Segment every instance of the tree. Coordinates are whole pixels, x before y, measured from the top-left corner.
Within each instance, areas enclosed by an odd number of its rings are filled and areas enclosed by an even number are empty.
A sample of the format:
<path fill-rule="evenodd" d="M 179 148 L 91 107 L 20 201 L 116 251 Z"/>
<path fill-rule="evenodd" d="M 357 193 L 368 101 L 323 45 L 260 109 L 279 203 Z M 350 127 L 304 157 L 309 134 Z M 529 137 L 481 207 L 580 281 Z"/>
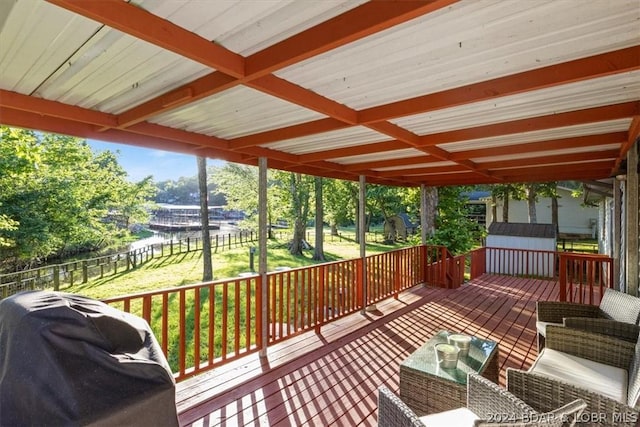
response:
<path fill-rule="evenodd" d="M 551 199 L 552 223 L 555 227 L 558 234 L 559 232 L 559 209 L 558 200 L 560 196 L 557 189 L 559 183 L 555 182 L 547 182 L 539 185 L 538 190 L 540 195 L 544 197 L 548 197 Z"/>
<path fill-rule="evenodd" d="M 354 182 L 350 181 L 335 179 L 323 179 L 324 187 L 323 197 L 324 203 L 324 211 L 325 217 L 328 221 L 331 229 L 331 234 L 335 236 L 338 235 L 338 226 L 344 226 L 354 224 L 357 219 L 356 210 L 358 203 L 358 184 Z"/>
<path fill-rule="evenodd" d="M 378 215 L 382 216 L 383 221 L 387 222 L 390 217 L 395 215 L 400 211 L 405 212 L 405 211 L 400 194 L 400 189 L 396 187 L 377 185 L 370 185 L 367 190 L 367 206 L 369 209 L 370 218 Z M 389 235 L 385 236 L 385 241 L 390 243 L 395 242 L 397 236 L 396 235 L 395 227 L 391 227 L 393 231 Z"/>
<path fill-rule="evenodd" d="M 306 227 L 309 219 L 310 207 L 310 198 L 312 191 L 313 182 L 312 177 L 298 173 L 288 173 L 289 179 L 289 193 L 284 193 L 290 195 L 290 209 L 289 214 L 294 223 L 293 238 L 290 244 L 289 251 L 292 255 L 301 255 L 304 248 L 304 244 Z"/>
<path fill-rule="evenodd" d="M 213 280 L 212 258 L 211 249 L 211 243 L 209 225 L 209 213 L 208 196 L 207 179 L 206 158 L 201 156 L 197 156 L 198 179 L 199 187 L 200 212 L 202 240 L 203 268 L 203 280 L 204 282 Z"/>
<path fill-rule="evenodd" d="M 468 217 L 469 211 L 466 204 L 467 200 L 462 194 L 470 189 L 463 186 L 450 186 L 446 187 L 438 187 L 436 195 L 432 194 L 431 199 L 437 201 L 435 217 L 435 229 L 427 243 L 446 246 L 453 254 L 468 252 L 480 239 L 483 235 L 484 231 L 477 223 Z M 415 189 L 406 189 L 404 198 L 413 206 L 419 206 L 420 200 L 420 192 Z M 410 239 L 416 242 L 421 238 L 416 235 Z"/>
<path fill-rule="evenodd" d="M 509 203 L 510 199 L 521 200 L 525 197 L 524 186 L 521 184 L 496 184 L 491 187 L 492 199 L 502 200 L 503 202 L 502 222 L 509 222 Z M 494 221 L 496 220 L 496 216 L 494 216 Z"/>
<path fill-rule="evenodd" d="M 323 231 L 324 214 L 323 211 L 323 179 L 320 177 L 315 177 L 315 245 L 313 258 L 314 260 L 323 261 L 325 260 L 323 245 L 324 236 Z"/>
<path fill-rule="evenodd" d="M 258 210 L 258 167 L 249 166 L 232 163 L 228 163 L 221 167 L 212 169 L 211 176 L 216 185 L 219 192 L 225 196 L 228 208 L 241 211 L 245 214 L 244 226 L 257 229 L 258 220 L 257 216 Z M 269 170 L 267 177 L 267 194 L 268 192 L 267 203 L 268 239 L 273 238 L 271 226 L 279 216 L 285 212 L 285 206 L 274 175 L 274 171 Z"/>
<path fill-rule="evenodd" d="M 538 198 L 537 184 L 533 183 L 529 183 L 525 185 L 525 192 L 527 199 L 528 211 L 528 215 L 529 223 L 533 224 L 537 224 L 537 218 L 536 205 Z"/>
<path fill-rule="evenodd" d="M 36 133 L 28 130 L 0 127 L 0 249 L 0 259 L 16 268 L 30 265 L 51 256 L 61 256 L 68 252 L 99 249 L 115 241 L 118 236 L 129 231 L 119 229 L 119 225 L 125 226 L 133 219 L 143 215 L 141 207 L 146 201 L 152 190 L 149 178 L 137 183 L 128 182 L 126 173 L 118 164 L 115 155 L 109 152 L 94 154 L 84 140 L 58 135 Z"/>

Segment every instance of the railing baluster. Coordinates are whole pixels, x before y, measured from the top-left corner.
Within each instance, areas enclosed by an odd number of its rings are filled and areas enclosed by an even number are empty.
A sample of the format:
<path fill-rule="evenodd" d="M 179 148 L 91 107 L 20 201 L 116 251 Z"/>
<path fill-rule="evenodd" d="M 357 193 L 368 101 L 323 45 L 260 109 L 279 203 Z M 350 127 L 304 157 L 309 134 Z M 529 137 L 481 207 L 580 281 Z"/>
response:
<path fill-rule="evenodd" d="M 201 309 L 200 290 L 200 286 L 194 289 L 194 327 L 193 336 L 194 368 L 198 371 L 200 368 L 200 339 L 201 335 L 200 320 Z"/>
<path fill-rule="evenodd" d="M 179 293 L 179 318 L 180 322 L 179 327 L 179 373 L 181 376 L 185 375 L 186 365 L 186 289 L 181 289 Z"/>
<path fill-rule="evenodd" d="M 225 282 L 223 285 L 222 305 L 222 310 L 221 315 L 222 319 L 221 344 L 221 356 L 222 360 L 226 360 L 227 356 L 228 346 L 228 288 L 229 282 Z"/>
<path fill-rule="evenodd" d="M 240 330 L 241 332 L 240 323 L 240 300 L 241 302 L 240 293 L 240 281 L 236 280 L 234 283 L 234 346 L 233 353 L 236 357 L 239 353 L 240 349 Z"/>

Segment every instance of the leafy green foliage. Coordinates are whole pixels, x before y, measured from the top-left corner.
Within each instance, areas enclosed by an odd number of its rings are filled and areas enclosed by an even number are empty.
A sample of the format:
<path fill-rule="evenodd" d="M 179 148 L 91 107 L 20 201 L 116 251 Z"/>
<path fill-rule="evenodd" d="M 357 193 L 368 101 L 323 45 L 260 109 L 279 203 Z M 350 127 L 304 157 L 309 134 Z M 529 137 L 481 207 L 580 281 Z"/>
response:
<path fill-rule="evenodd" d="M 155 184 L 157 188 L 157 193 L 155 199 L 156 203 L 167 203 L 181 205 L 195 205 L 199 203 L 199 187 L 196 175 L 191 177 L 181 177 L 177 180 L 172 180 L 162 181 Z M 209 181 L 207 186 L 208 190 L 208 202 L 210 206 L 223 206 L 228 203 L 224 195 L 220 193 L 215 182 Z M 220 169 L 214 168 L 208 168 L 207 172 L 210 176 Z"/>
<path fill-rule="evenodd" d="M 466 204 L 468 199 L 462 194 L 470 189 L 462 186 L 438 187 L 438 202 L 436 216 L 436 227 L 434 235 L 428 241 L 429 244 L 440 245 L 446 246 L 453 254 L 458 254 L 465 253 L 472 249 L 480 240 L 485 235 L 485 229 L 473 220 L 469 218 L 469 208 Z M 407 200 L 413 200 L 415 204 L 419 206 L 419 191 L 412 190 L 407 193 Z M 418 243 L 420 236 L 413 236 L 414 243 Z"/>
<path fill-rule="evenodd" d="M 13 262 L 14 267 L 54 255 L 60 255 L 69 250 L 96 249 L 110 242 L 119 232 L 115 222 L 107 220 L 114 217 L 127 224 L 133 219 L 142 219 L 145 213 L 141 206 L 153 191 L 150 178 L 134 184 L 126 180 L 126 172 L 120 167 L 114 154 L 110 152 L 94 154 L 84 141 L 73 137 L 38 133 L 2 126 L 0 130 L 0 243 L 0 260 Z"/>

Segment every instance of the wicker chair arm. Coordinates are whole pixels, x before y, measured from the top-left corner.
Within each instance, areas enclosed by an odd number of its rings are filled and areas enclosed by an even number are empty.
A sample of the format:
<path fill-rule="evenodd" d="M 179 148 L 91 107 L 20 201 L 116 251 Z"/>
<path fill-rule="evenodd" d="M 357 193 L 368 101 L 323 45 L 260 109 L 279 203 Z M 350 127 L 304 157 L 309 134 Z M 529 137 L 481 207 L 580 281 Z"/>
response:
<path fill-rule="evenodd" d="M 587 406 L 584 413 L 591 417 L 599 417 L 596 424 L 600 426 L 613 426 L 630 427 L 635 426 L 640 417 L 640 411 L 625 404 L 576 386 L 548 377 L 510 368 L 507 368 L 507 390 L 541 412 L 548 412 L 561 405 L 571 402 L 577 399 L 583 399 Z"/>
<path fill-rule="evenodd" d="M 565 327 L 551 325 L 547 327 L 546 338 L 546 347 L 552 349 L 576 356 L 623 369 L 628 370 L 635 353 L 635 343 L 626 341 L 600 334 L 583 331 Z"/>
<path fill-rule="evenodd" d="M 514 419 L 521 419 L 524 415 L 535 414 L 535 410 L 524 402 L 494 383 L 477 374 L 469 373 L 467 381 L 467 408 L 483 419 L 492 419 L 498 414 L 505 414 Z"/>
<path fill-rule="evenodd" d="M 385 386 L 381 386 L 378 390 L 378 427 L 424 427 L 424 425 L 413 411 L 396 395 Z"/>
<path fill-rule="evenodd" d="M 564 319 L 564 325 L 567 327 L 584 331 L 606 335 L 634 343 L 637 343 L 640 333 L 640 326 L 633 324 L 607 319 L 599 319 L 579 317 L 570 317 Z"/>
<path fill-rule="evenodd" d="M 586 304 L 552 301 L 537 301 L 536 308 L 537 320 L 544 322 L 561 323 L 565 317 L 584 317 L 599 318 L 603 316 L 598 306 Z"/>

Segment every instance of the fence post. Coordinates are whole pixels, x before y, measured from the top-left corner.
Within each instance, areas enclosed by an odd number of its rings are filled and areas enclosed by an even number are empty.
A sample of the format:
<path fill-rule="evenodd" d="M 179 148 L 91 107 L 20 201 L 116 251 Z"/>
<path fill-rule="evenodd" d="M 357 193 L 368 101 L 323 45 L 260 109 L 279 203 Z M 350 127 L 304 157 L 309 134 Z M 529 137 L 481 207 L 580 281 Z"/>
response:
<path fill-rule="evenodd" d="M 228 236 L 228 244 L 230 250 L 232 248 L 232 244 L 231 233 L 229 233 Z"/>
<path fill-rule="evenodd" d="M 59 291 L 60 287 L 60 269 L 59 265 L 55 265 L 54 267 L 53 265 L 53 271 L 54 287 L 54 291 Z"/>
<path fill-rule="evenodd" d="M 83 276 L 82 283 L 87 283 L 88 281 L 88 268 L 87 261 L 85 260 L 82 261 L 82 266 Z"/>
<path fill-rule="evenodd" d="M 566 272 L 567 268 L 567 261 L 566 257 L 560 254 L 559 260 L 560 265 L 559 278 L 559 299 L 562 303 L 566 301 L 566 282 L 567 276 Z"/>
<path fill-rule="evenodd" d="M 217 254 L 219 243 L 219 235 L 216 234 L 215 239 L 215 251 Z"/>
<path fill-rule="evenodd" d="M 400 293 L 401 283 L 400 267 L 401 263 L 400 256 L 400 251 L 395 251 L 393 254 L 394 281 L 394 299 L 398 300 L 399 291 Z"/>
<path fill-rule="evenodd" d="M 356 263 L 357 267 L 356 276 L 356 291 L 357 305 L 356 309 L 362 309 L 365 307 L 363 299 L 364 289 L 364 273 L 363 268 L 364 262 L 364 258 L 358 258 Z"/>
<path fill-rule="evenodd" d="M 316 312 L 316 321 L 315 332 L 319 334 L 321 330 L 321 325 L 324 324 L 326 311 L 325 307 L 325 301 L 324 297 L 325 291 L 325 267 L 320 264 L 318 274 L 318 294 Z"/>
<path fill-rule="evenodd" d="M 190 237 L 187 237 L 187 252 L 190 252 Z"/>

